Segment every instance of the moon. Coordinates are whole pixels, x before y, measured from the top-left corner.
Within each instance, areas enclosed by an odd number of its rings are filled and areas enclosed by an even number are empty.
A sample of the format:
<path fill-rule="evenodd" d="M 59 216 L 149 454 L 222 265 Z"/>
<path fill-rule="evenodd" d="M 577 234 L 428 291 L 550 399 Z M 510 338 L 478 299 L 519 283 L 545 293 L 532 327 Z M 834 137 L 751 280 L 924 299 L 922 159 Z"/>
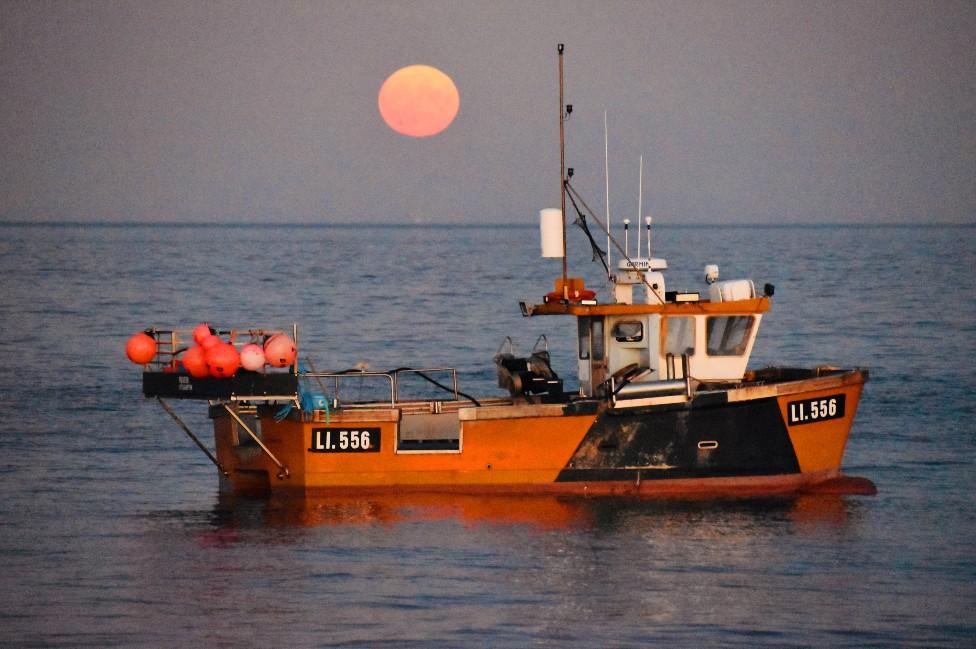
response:
<path fill-rule="evenodd" d="M 411 65 L 402 68 L 390 75 L 381 86 L 378 96 L 379 111 L 386 124 L 397 133 L 416 138 L 429 137 L 442 132 L 451 124 L 459 111 L 460 101 L 458 90 L 450 77 L 439 69 L 426 65 Z"/>

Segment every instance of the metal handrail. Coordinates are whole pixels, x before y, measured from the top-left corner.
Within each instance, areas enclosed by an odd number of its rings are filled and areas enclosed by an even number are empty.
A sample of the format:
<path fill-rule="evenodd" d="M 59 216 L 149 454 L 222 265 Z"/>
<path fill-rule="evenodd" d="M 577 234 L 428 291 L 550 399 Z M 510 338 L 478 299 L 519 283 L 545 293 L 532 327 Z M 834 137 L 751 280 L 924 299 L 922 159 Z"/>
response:
<path fill-rule="evenodd" d="M 333 399 L 338 404 L 340 395 L 339 380 L 345 378 L 364 378 L 368 377 L 377 378 L 383 377 L 389 382 L 390 390 L 390 406 L 394 407 L 396 403 L 396 387 L 395 380 L 392 374 L 384 372 L 354 371 L 356 372 L 309 372 L 303 373 L 303 377 L 332 379 L 333 385 Z"/>
<path fill-rule="evenodd" d="M 441 368 L 405 369 L 396 370 L 394 373 L 395 401 L 399 401 L 399 375 L 412 373 L 417 374 L 425 374 L 431 372 L 450 372 L 452 379 L 452 388 L 455 401 L 459 400 L 457 373 L 456 368 L 451 368 L 443 367 Z"/>
<path fill-rule="evenodd" d="M 332 379 L 333 394 L 332 398 L 337 405 L 340 400 L 340 379 L 363 378 L 385 378 L 390 384 L 390 406 L 394 407 L 400 402 L 399 393 L 399 374 L 423 374 L 433 372 L 450 372 L 452 380 L 452 389 L 455 402 L 459 399 L 459 388 L 456 368 L 438 367 L 436 368 L 422 368 L 418 369 L 410 368 L 400 369 L 390 372 L 350 371 L 344 372 L 306 372 L 302 374 L 303 377 L 327 379 Z"/>

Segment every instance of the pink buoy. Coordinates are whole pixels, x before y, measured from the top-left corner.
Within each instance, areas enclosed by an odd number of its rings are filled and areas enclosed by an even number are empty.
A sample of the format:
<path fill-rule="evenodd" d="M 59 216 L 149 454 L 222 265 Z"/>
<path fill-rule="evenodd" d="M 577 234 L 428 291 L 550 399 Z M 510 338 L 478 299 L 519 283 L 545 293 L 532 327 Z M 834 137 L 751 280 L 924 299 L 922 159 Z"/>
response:
<path fill-rule="evenodd" d="M 127 342 L 125 348 L 126 354 L 130 361 L 137 364 L 143 365 L 150 362 L 155 356 L 157 352 L 157 345 L 155 339 L 144 332 L 139 332 L 130 337 Z"/>
<path fill-rule="evenodd" d="M 207 323 L 201 323 L 194 328 L 192 334 L 194 342 L 198 345 L 202 345 L 203 340 L 212 334 L 212 331 Z"/>
<path fill-rule="evenodd" d="M 206 351 L 206 361 L 210 375 L 219 378 L 227 378 L 233 375 L 240 366 L 240 357 L 235 347 L 229 343 L 220 342 Z"/>
<path fill-rule="evenodd" d="M 295 344 L 291 337 L 282 333 L 274 335 L 265 342 L 264 349 L 264 353 L 268 364 L 274 367 L 286 367 L 294 363 L 297 355 Z"/>
<path fill-rule="evenodd" d="M 183 355 L 182 362 L 184 367 L 191 376 L 195 378 L 202 378 L 209 375 L 209 370 L 206 360 L 206 354 L 202 347 L 198 346 L 190 347 Z"/>
<path fill-rule="evenodd" d="M 253 343 L 244 346 L 240 352 L 240 362 L 243 369 L 251 371 L 259 371 L 264 367 L 266 360 L 264 352 L 261 346 Z"/>

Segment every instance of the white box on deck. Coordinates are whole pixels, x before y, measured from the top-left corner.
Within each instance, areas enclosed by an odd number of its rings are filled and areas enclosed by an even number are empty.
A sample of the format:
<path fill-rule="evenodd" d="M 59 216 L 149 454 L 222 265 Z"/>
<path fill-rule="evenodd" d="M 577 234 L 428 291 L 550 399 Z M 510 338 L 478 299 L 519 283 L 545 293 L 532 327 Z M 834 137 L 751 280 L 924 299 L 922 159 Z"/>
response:
<path fill-rule="evenodd" d="M 709 286 L 709 298 L 711 302 L 723 302 L 743 300 L 754 298 L 756 294 L 753 281 L 748 279 L 740 279 L 717 282 Z"/>

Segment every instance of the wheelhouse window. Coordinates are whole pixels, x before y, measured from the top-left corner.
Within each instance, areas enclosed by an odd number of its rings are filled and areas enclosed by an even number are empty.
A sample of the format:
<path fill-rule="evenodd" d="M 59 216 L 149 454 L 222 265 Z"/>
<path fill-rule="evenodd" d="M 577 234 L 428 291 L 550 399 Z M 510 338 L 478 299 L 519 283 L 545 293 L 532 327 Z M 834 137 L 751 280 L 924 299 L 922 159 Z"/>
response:
<path fill-rule="evenodd" d="M 678 317 L 668 317 L 665 322 L 666 333 L 663 351 L 665 355 L 670 354 L 680 356 L 684 354 L 691 355 L 695 354 L 695 325 L 694 318 L 689 316 L 682 316 Z"/>
<path fill-rule="evenodd" d="M 603 360 L 605 351 L 604 348 L 604 323 L 603 318 L 593 317 L 579 317 L 578 322 L 579 358 L 585 360 L 591 358 L 596 361 Z"/>
<path fill-rule="evenodd" d="M 706 319 L 707 353 L 713 356 L 737 356 L 745 353 L 748 343 L 750 334 L 754 324 L 754 316 L 713 316 Z"/>
<path fill-rule="evenodd" d="M 577 322 L 578 326 L 579 359 L 586 360 L 590 358 L 590 326 L 588 318 L 580 317 Z"/>
<path fill-rule="evenodd" d="M 643 323 L 639 321 L 620 321 L 615 324 L 612 331 L 613 336 L 617 342 L 639 342 L 643 340 Z"/>
<path fill-rule="evenodd" d="M 602 361 L 605 355 L 604 344 L 604 322 L 603 318 L 595 318 L 591 320 L 591 349 L 593 361 Z"/>

